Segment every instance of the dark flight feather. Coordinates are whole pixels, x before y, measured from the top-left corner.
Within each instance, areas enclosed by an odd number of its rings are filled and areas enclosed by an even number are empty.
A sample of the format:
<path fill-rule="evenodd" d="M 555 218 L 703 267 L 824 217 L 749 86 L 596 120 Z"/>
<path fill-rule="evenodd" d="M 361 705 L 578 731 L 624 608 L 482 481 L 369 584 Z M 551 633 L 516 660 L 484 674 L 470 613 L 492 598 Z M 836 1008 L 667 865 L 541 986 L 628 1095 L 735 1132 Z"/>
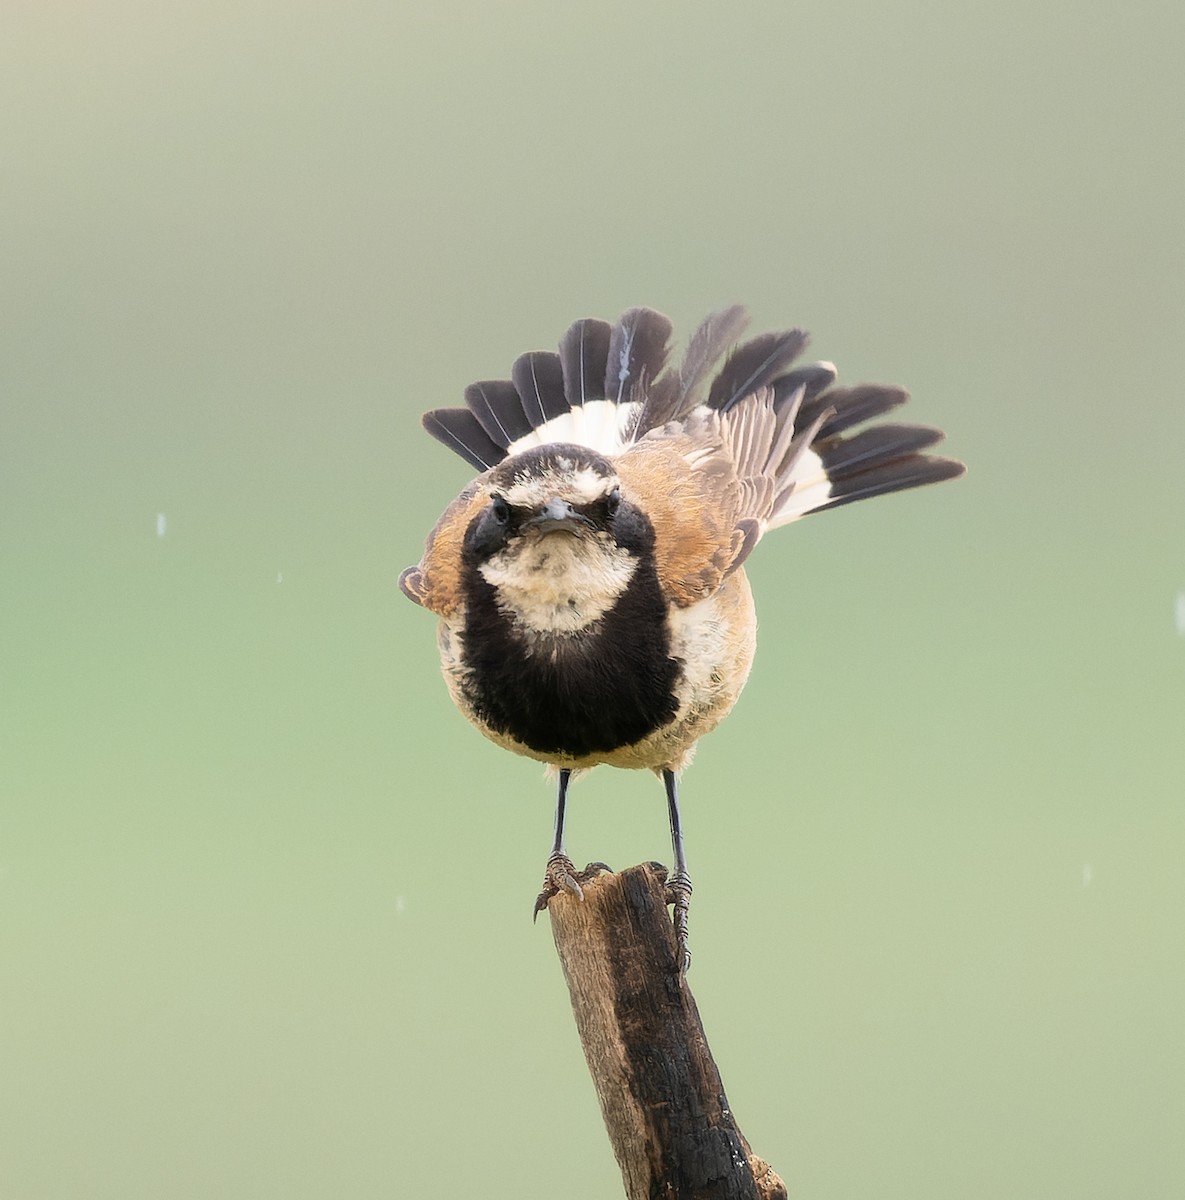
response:
<path fill-rule="evenodd" d="M 891 385 L 862 384 L 856 386 L 828 389 L 808 403 L 803 404 L 799 417 L 800 422 L 812 422 L 821 411 L 833 409 L 833 414 L 820 430 L 820 438 L 826 438 L 888 412 L 909 400 L 909 393 L 903 388 Z"/>
<path fill-rule="evenodd" d="M 532 426 L 524 410 L 522 399 L 513 383 L 509 381 L 483 381 L 469 385 L 464 392 L 465 403 L 492 440 L 505 449 L 514 441 L 530 433 Z"/>
<path fill-rule="evenodd" d="M 799 328 L 788 331 L 761 335 L 735 348 L 726 360 L 721 371 L 711 385 L 707 403 L 711 407 L 725 413 L 737 402 L 784 374 L 791 363 L 804 349 L 808 341 L 807 333 Z"/>
<path fill-rule="evenodd" d="M 537 428 L 553 418 L 571 410 L 564 391 L 563 375 L 559 355 L 548 352 L 530 352 L 520 356 L 515 362 L 511 370 L 512 380 L 522 400 L 523 408 L 533 428 Z"/>
<path fill-rule="evenodd" d="M 443 444 L 455 452 L 480 471 L 489 469 L 505 457 L 505 450 L 494 442 L 482 427 L 473 413 L 467 408 L 447 408 L 429 411 L 422 416 L 422 424 L 426 431 Z"/>
<path fill-rule="evenodd" d="M 690 339 L 677 375 L 678 381 L 675 399 L 675 411 L 669 419 L 677 419 L 700 403 L 700 393 L 708 374 L 724 355 L 737 341 L 748 324 L 747 310 L 742 305 L 734 305 L 707 315 Z"/>
<path fill-rule="evenodd" d="M 799 387 L 803 387 L 803 404 L 809 404 L 836 380 L 836 367 L 829 363 L 816 362 L 805 365 L 777 378 L 773 382 L 775 411 L 779 411 Z"/>
<path fill-rule="evenodd" d="M 919 452 L 941 441 L 944 436 L 941 430 L 930 427 L 899 424 L 887 424 L 871 427 L 845 439 L 837 439 L 829 444 L 826 439 L 816 441 L 814 448 L 823 460 L 830 480 L 835 481 L 855 474 L 872 466 Z"/>
<path fill-rule="evenodd" d="M 561 341 L 559 349 L 565 395 L 570 406 L 575 407 L 591 401 L 604 400 L 611 330 L 611 326 L 606 322 L 593 319 L 583 319 L 575 322 L 568 330 Z"/>
<path fill-rule="evenodd" d="M 938 482 L 962 476 L 966 470 L 965 464 L 955 460 L 921 454 L 910 454 L 850 475 L 834 483 L 829 500 L 818 511 L 874 496 Z"/>
<path fill-rule="evenodd" d="M 634 429 L 633 439 L 637 440 L 652 429 L 658 428 L 675 419 L 678 405 L 678 378 L 673 372 L 666 372 L 646 388 L 646 397 Z"/>
<path fill-rule="evenodd" d="M 651 309 L 639 307 L 628 310 L 611 329 L 605 384 L 606 398 L 619 404 L 643 399 L 645 389 L 658 378 L 666 364 L 672 324 L 666 316 Z"/>

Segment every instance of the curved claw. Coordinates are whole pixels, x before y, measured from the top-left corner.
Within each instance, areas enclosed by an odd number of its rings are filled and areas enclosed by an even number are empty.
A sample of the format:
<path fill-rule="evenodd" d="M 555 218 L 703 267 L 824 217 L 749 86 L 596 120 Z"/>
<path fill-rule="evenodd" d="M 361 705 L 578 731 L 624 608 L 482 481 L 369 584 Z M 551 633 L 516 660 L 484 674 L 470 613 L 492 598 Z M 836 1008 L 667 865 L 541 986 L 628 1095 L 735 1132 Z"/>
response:
<path fill-rule="evenodd" d="M 583 871 L 578 872 L 569 858 L 562 854 L 554 854 L 548 859 L 543 887 L 535 901 L 533 912 L 533 923 L 537 918 L 539 913 L 546 909 L 551 898 L 563 891 L 582 901 L 584 897 L 581 881 L 586 882 L 601 871 L 609 872 L 611 868 L 603 862 L 589 863 Z"/>
<path fill-rule="evenodd" d="M 553 854 L 549 859 L 546 867 L 543 887 L 536 899 L 533 912 L 533 921 L 537 919 L 539 913 L 545 909 L 552 897 L 564 891 L 583 901 L 583 890 L 576 878 L 575 868 L 568 856 L 561 854 Z"/>
<path fill-rule="evenodd" d="M 673 922 L 678 948 L 681 958 L 681 973 L 685 974 L 690 970 L 691 958 L 688 942 L 689 909 L 692 892 L 692 882 L 686 871 L 679 870 L 668 881 L 666 891 L 666 901 L 673 906 Z"/>

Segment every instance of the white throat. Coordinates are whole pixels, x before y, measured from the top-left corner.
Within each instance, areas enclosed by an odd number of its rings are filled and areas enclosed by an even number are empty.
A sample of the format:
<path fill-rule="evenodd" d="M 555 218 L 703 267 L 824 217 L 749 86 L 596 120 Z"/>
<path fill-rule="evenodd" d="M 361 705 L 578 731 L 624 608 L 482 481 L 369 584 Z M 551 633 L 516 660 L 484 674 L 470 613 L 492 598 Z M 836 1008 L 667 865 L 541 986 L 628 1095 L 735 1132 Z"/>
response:
<path fill-rule="evenodd" d="M 536 633 L 575 634 L 596 622 L 609 610 L 626 589 L 636 568 L 636 560 L 606 533 L 572 533 L 558 531 L 516 539 L 480 567 L 480 573 L 496 591 L 498 606 L 519 624 Z"/>

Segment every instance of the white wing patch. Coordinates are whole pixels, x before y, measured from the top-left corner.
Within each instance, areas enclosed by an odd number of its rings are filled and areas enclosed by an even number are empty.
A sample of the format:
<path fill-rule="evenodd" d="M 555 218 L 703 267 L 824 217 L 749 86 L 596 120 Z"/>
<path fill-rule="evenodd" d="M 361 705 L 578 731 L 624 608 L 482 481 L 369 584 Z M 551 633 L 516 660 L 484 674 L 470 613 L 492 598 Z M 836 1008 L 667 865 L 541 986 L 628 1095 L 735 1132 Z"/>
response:
<path fill-rule="evenodd" d="M 789 474 L 789 481 L 793 483 L 793 490 L 778 508 L 773 512 L 765 523 L 767 529 L 776 528 L 790 523 L 828 503 L 832 489 L 821 458 L 814 450 L 805 449 Z"/>
<path fill-rule="evenodd" d="M 513 456 L 527 449 L 550 443 L 571 443 L 587 447 L 608 457 L 618 454 L 633 440 L 632 435 L 641 407 L 639 402 L 618 403 L 608 400 L 597 400 L 578 405 L 532 430 L 532 432 L 512 442 L 507 451 L 507 457 Z"/>

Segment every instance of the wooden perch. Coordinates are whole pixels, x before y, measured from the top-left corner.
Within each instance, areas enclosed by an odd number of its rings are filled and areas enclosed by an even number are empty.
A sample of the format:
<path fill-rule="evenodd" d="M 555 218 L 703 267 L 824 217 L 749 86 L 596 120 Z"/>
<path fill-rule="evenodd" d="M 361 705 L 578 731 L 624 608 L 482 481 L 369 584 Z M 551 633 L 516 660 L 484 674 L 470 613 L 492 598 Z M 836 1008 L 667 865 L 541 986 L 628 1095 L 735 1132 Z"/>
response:
<path fill-rule="evenodd" d="M 786 1187 L 774 1171 L 752 1152 L 733 1118 L 685 976 L 679 972 L 675 939 L 665 900 L 666 869 L 652 862 L 585 881 L 583 901 L 561 892 L 548 905 L 556 945 L 569 988 L 576 1023 L 629 1200 L 786 1200 Z"/>

